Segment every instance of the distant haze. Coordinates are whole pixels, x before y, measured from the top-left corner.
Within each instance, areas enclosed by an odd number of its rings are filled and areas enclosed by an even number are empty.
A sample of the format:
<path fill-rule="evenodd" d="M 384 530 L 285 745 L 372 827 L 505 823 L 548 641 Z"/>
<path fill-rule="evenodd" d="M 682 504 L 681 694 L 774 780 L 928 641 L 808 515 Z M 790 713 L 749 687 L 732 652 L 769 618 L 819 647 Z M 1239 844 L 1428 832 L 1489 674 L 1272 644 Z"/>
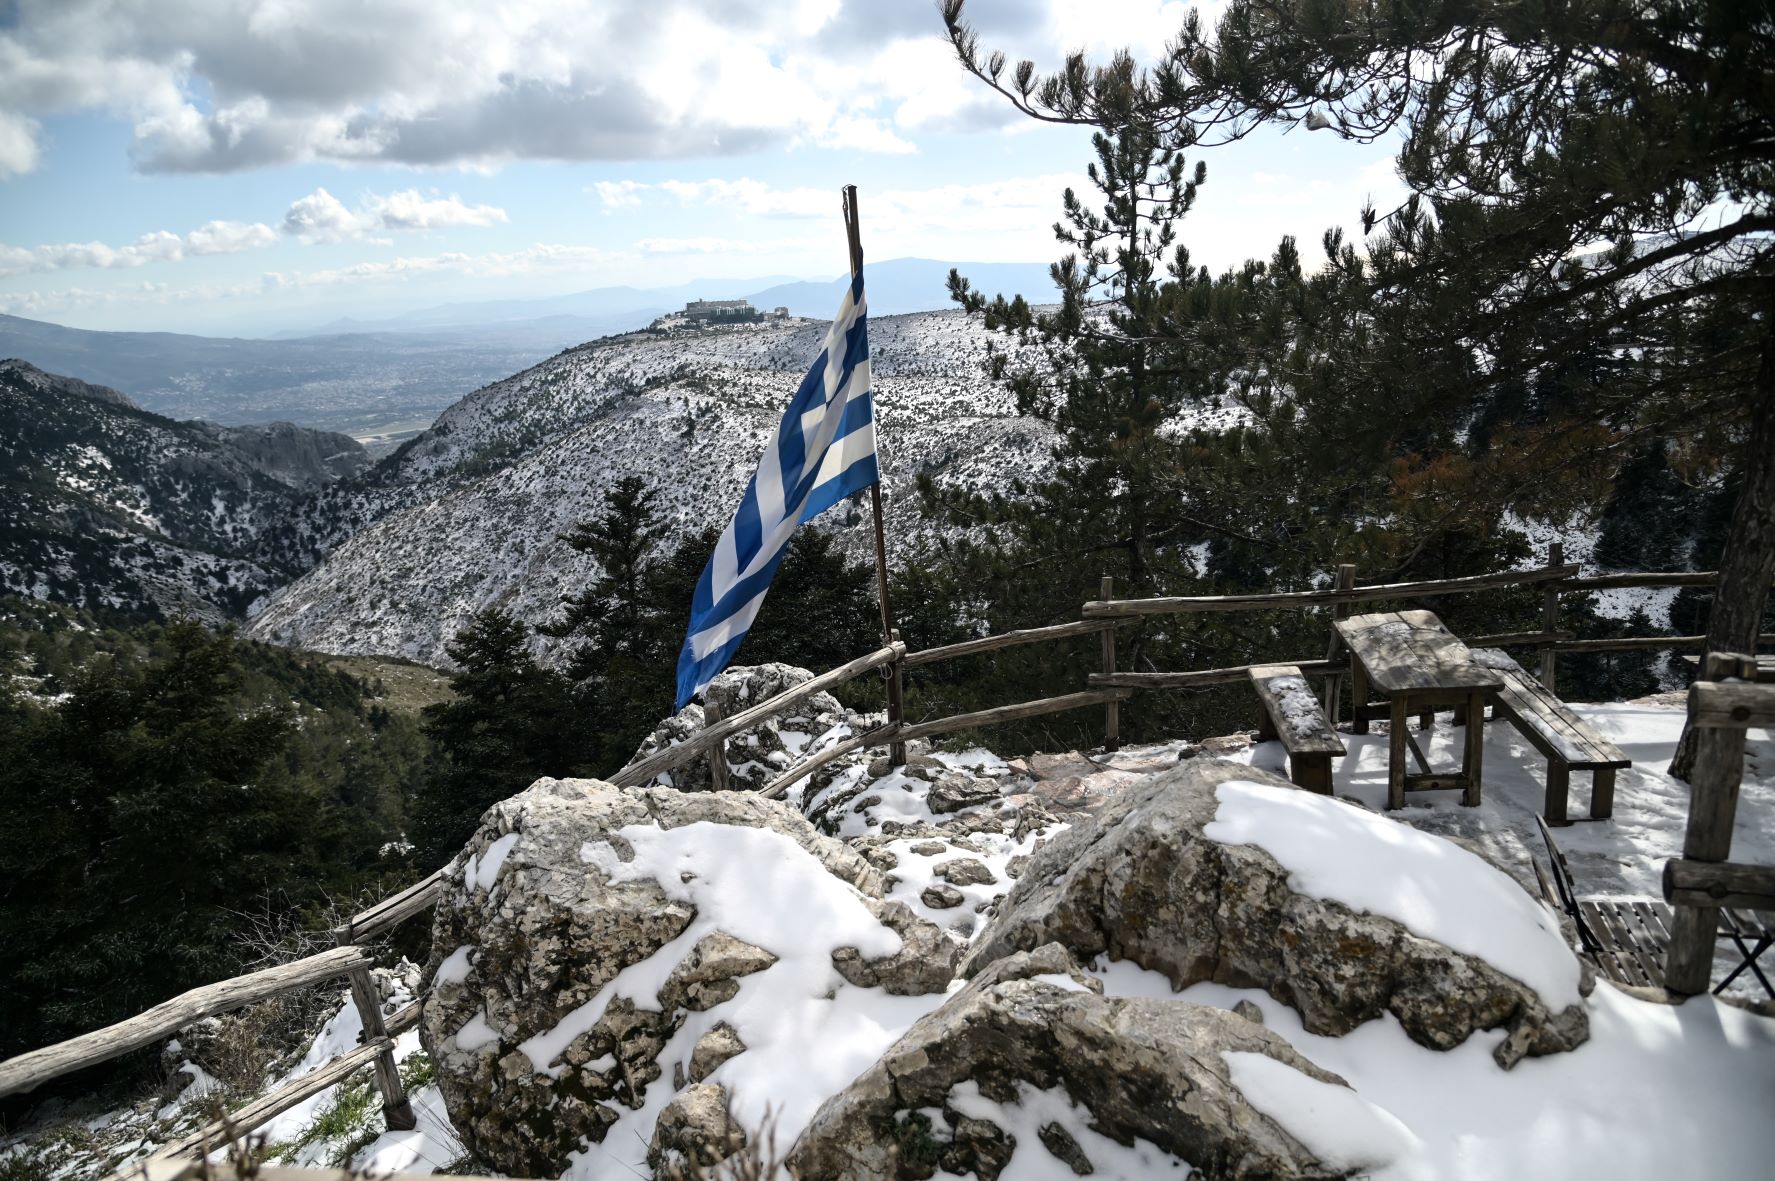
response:
<path fill-rule="evenodd" d="M 611 287 L 540 299 L 448 303 L 386 319 L 337 320 L 303 332 L 289 331 L 267 338 L 212 337 L 164 332 L 99 332 L 0 315 L 0 358 L 17 357 L 45 370 L 116 388 L 158 414 L 235 425 L 282 420 L 347 433 L 371 444 L 396 442 L 424 428 L 443 408 L 476 389 L 589 340 L 642 328 L 693 299 L 747 298 L 760 309 L 787 307 L 792 315 L 826 320 L 836 308 L 848 275 L 823 280 L 709 279 L 657 288 Z M 949 307 L 946 279 L 952 266 L 981 290 L 1048 302 L 1057 297 L 1045 264 L 955 263 L 924 259 L 895 259 L 866 265 L 869 307 L 877 317 Z"/>

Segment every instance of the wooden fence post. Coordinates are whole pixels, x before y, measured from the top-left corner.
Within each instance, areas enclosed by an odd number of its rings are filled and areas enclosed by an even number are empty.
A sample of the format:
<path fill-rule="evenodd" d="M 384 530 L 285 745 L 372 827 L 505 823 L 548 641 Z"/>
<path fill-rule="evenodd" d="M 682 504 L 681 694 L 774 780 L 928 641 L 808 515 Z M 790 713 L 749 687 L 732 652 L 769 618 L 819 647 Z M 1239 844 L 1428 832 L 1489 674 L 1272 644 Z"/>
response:
<path fill-rule="evenodd" d="M 391 1048 L 379 1052 L 372 1061 L 377 1086 L 382 1096 L 386 1129 L 392 1131 L 408 1131 L 416 1128 L 417 1120 L 400 1079 L 397 1065 Z M 388 1032 L 382 1016 L 380 1000 L 368 968 L 360 965 L 349 973 L 350 991 L 362 1023 L 361 1042 L 367 1044 L 378 1039 L 388 1039 Z M 336 932 L 335 941 L 343 946 L 354 943 L 351 928 L 348 924 Z"/>
<path fill-rule="evenodd" d="M 1340 711 L 1340 697 L 1344 673 L 1340 671 L 1331 671 L 1325 676 L 1326 721 L 1335 729 Z M 1338 564 L 1334 588 L 1338 590 L 1354 589 L 1356 577 L 1356 568 L 1354 564 Z M 1326 659 L 1330 661 L 1336 659 L 1342 647 L 1340 636 L 1334 625 L 1330 630 Z M 1341 620 L 1349 615 L 1352 608 L 1346 604 L 1335 604 L 1332 611 L 1333 620 Z"/>
<path fill-rule="evenodd" d="M 1543 593 L 1542 632 L 1554 632 L 1558 630 L 1560 602 L 1560 590 L 1557 583 L 1547 583 Z M 1539 681 L 1551 693 L 1556 693 L 1557 653 L 1550 644 L 1540 650 Z M 1549 546 L 1548 567 L 1563 566 L 1563 542 L 1555 540 Z"/>
<path fill-rule="evenodd" d="M 1690 780 L 1692 786 L 1683 857 L 1687 861 L 1724 862 L 1729 857 L 1745 747 L 1745 730 L 1733 727 L 1695 726 L 1696 755 Z M 1718 907 L 1678 905 L 1673 908 L 1671 938 L 1665 972 L 1665 987 L 1674 994 L 1693 995 L 1707 992 L 1712 973 L 1718 918 Z M 1701 682 L 1717 681 L 1749 672 L 1754 679 L 1754 660 L 1729 653 L 1708 653 L 1702 662 Z M 1692 727 L 1696 708 L 1696 686 L 1691 686 L 1689 708 Z"/>
<path fill-rule="evenodd" d="M 903 647 L 899 656 L 884 668 L 887 694 L 887 724 L 898 728 L 904 724 L 904 694 L 903 671 L 905 664 Z M 897 740 L 889 744 L 889 766 L 901 766 L 906 763 L 907 755 L 906 742 Z M 890 631 L 890 645 L 899 645 L 901 641 L 901 632 L 897 628 Z"/>
<path fill-rule="evenodd" d="M 1105 707 L 1105 734 L 1104 747 L 1107 752 L 1119 751 L 1121 743 L 1119 731 L 1119 700 L 1110 700 Z M 1101 671 L 1105 674 L 1114 674 L 1116 670 L 1116 632 L 1112 626 L 1101 633 Z M 1114 576 L 1105 574 L 1100 579 L 1100 599 L 1107 602 L 1113 598 Z"/>
<path fill-rule="evenodd" d="M 708 753 L 711 791 L 730 791 L 730 778 L 726 740 L 722 739 L 711 747 Z M 722 708 L 712 695 L 705 695 L 704 708 L 705 728 L 723 720 Z"/>

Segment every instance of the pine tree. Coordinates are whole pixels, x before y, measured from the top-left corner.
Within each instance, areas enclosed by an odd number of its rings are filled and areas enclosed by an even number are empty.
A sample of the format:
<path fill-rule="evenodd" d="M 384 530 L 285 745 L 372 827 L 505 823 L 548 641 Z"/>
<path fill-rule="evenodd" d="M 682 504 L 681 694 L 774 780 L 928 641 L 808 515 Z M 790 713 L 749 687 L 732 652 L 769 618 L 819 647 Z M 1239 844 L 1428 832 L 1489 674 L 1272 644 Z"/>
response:
<path fill-rule="evenodd" d="M 421 795 L 412 803 L 413 837 L 422 866 L 438 866 L 459 852 L 486 808 L 528 787 L 537 777 L 585 774 L 596 724 L 580 714 L 564 675 L 540 665 L 529 649 L 530 629 L 504 611 L 489 608 L 478 615 L 445 649 L 458 668 L 450 682 L 455 699 L 425 708 L 424 729 L 440 751 Z"/>
<path fill-rule="evenodd" d="M 1741 483 L 1708 631 L 1709 650 L 1753 651 L 1775 563 L 1775 199 L 1767 145 L 1775 138 L 1775 29 L 1767 3 L 1719 4 L 1710 0 L 1604 1 L 1525 8 L 1511 0 L 1388 0 L 1353 6 L 1310 0 L 1233 0 L 1210 33 L 1192 11 L 1167 57 L 1134 97 L 1138 117 L 1170 145 L 1228 142 L 1265 123 L 1305 124 L 1364 141 L 1401 131 L 1400 173 L 1413 195 L 1395 212 L 1363 211 L 1365 226 L 1385 225 L 1368 246 L 1368 298 L 1415 301 L 1422 313 L 1399 321 L 1398 347 L 1431 358 L 1456 341 L 1475 359 L 1470 382 L 1455 391 L 1470 404 L 1539 380 L 1577 355 L 1638 357 L 1631 381 L 1581 383 L 1565 429 L 1522 435 L 1517 449 L 1548 471 L 1677 435 L 1734 466 Z M 1003 54 L 982 55 L 959 0 L 945 0 L 944 15 L 962 64 L 1034 117 L 1095 126 L 1103 119 L 1102 80 L 1118 75 L 1121 57 L 1095 68 L 1077 54 L 1046 78 L 1025 61 L 1006 75 Z M 1672 770 L 1685 774 L 1693 746 L 1686 739 Z M 1525 489 L 1522 462 L 1498 474 Z M 1601 422 L 1609 437 L 1572 445 Z"/>
<path fill-rule="evenodd" d="M 1131 593 L 1151 593 L 1158 582 L 1155 548 L 1176 525 L 1161 486 L 1161 473 L 1175 465 L 1174 448 L 1158 429 L 1194 391 L 1176 341 L 1162 335 L 1174 283 L 1197 281 L 1186 250 L 1176 245 L 1176 229 L 1207 177 L 1201 163 L 1187 177 L 1185 156 L 1131 116 L 1142 78 L 1132 59 L 1122 54 L 1097 78 L 1098 119 L 1088 176 L 1097 193 L 1088 201 L 1069 189 L 1063 194 L 1063 220 L 1054 227 L 1057 240 L 1070 251 L 1050 270 L 1062 298 L 1058 311 L 1037 314 L 1021 296 L 988 300 L 955 271 L 950 278 L 952 296 L 968 312 L 981 314 L 988 328 L 1009 334 L 1033 359 L 1013 365 L 1008 353 L 996 352 L 992 370 L 1015 394 L 1020 412 L 1040 417 L 1058 429 L 1054 477 L 1034 492 L 1034 506 L 1007 513 L 1009 502 L 955 506 L 962 517 L 986 513 L 1017 528 L 1022 548 L 1062 561 L 1118 549 L 1120 570 Z"/>

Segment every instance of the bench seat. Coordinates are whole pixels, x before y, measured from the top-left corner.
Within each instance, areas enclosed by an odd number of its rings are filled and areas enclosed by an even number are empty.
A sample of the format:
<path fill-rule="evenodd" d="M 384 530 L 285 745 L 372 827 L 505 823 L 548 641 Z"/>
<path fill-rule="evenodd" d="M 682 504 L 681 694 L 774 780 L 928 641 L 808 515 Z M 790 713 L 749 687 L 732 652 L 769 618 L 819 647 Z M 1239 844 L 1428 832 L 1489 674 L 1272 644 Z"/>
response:
<path fill-rule="evenodd" d="M 1291 781 L 1306 790 L 1328 795 L 1332 793 L 1331 758 L 1346 756 L 1346 747 L 1326 718 L 1320 704 L 1297 665 L 1261 665 L 1250 668 L 1248 675 L 1263 707 L 1258 736 L 1263 740 L 1279 740 L 1288 754 Z"/>
<path fill-rule="evenodd" d="M 1495 709 L 1549 761 L 1544 814 L 1550 824 L 1567 824 L 1570 772 L 1576 770 L 1592 772 L 1591 819 L 1606 819 L 1611 816 L 1617 770 L 1631 766 L 1631 761 L 1500 648 L 1474 649 L 1473 660 L 1500 675 L 1504 683 L 1494 696 Z"/>

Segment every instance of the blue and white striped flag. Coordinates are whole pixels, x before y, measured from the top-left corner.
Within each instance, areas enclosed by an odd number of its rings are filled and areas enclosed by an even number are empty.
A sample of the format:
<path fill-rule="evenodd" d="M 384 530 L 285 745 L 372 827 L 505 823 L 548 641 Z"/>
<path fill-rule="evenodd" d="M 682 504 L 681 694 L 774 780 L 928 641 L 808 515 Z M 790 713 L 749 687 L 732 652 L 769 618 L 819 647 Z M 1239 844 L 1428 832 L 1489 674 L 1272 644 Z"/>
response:
<path fill-rule="evenodd" d="M 693 600 L 690 625 L 677 668 L 677 708 L 681 708 L 726 667 L 740 646 L 763 601 L 795 528 L 878 479 L 863 277 L 855 273 L 819 354 L 800 386 L 698 582 Z"/>

